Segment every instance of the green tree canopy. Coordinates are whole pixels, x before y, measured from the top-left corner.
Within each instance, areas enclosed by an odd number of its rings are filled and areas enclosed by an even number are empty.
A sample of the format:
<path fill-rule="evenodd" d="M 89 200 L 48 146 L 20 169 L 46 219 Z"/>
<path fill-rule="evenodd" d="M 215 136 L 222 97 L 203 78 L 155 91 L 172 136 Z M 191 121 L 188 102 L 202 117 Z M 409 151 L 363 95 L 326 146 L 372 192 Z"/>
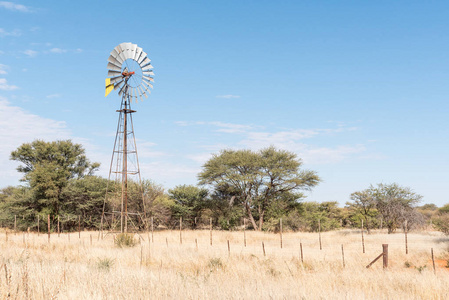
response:
<path fill-rule="evenodd" d="M 201 188 L 191 185 L 179 185 L 174 188 L 169 190 L 168 189 L 169 197 L 174 200 L 175 204 L 172 208 L 174 218 L 179 219 L 179 217 L 182 217 L 184 221 L 189 224 L 191 228 L 195 228 L 197 223 L 197 219 L 201 216 L 201 212 L 206 206 L 206 204 L 208 193 L 207 189 Z"/>
<path fill-rule="evenodd" d="M 23 181 L 27 182 L 35 196 L 35 208 L 38 212 L 45 208 L 47 213 L 58 215 L 62 199 L 62 190 L 68 183 L 70 179 L 83 177 L 91 174 L 99 168 L 99 163 L 90 163 L 85 154 L 83 147 L 79 144 L 75 144 L 68 140 L 60 140 L 51 142 L 47 142 L 40 140 L 35 141 L 21 145 L 18 149 L 12 152 L 10 159 L 23 163 L 16 169 L 20 172 L 24 173 Z"/>
<path fill-rule="evenodd" d="M 228 190 L 235 194 L 236 199 L 244 208 L 253 226 L 257 230 L 261 230 L 264 222 L 264 215 L 273 202 L 277 201 L 287 193 L 293 193 L 302 190 L 306 190 L 310 189 L 318 184 L 320 180 L 314 171 L 300 169 L 302 162 L 294 153 L 269 147 L 256 152 L 249 150 L 223 150 L 218 154 L 214 155 L 203 167 L 203 171 L 198 175 L 201 185 L 208 185 L 212 187 L 216 190 Z M 259 225 L 255 224 L 258 217 Z"/>

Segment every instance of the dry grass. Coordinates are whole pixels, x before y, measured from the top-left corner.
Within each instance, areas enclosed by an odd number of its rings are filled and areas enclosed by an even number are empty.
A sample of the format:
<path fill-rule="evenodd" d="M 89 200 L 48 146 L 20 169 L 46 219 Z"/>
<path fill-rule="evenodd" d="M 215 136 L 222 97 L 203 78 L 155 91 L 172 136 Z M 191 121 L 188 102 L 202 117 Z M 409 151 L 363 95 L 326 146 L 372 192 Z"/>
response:
<path fill-rule="evenodd" d="M 449 239 L 437 232 L 410 233 L 408 237 L 409 243 L 409 255 L 405 254 L 404 238 L 402 234 L 389 235 L 382 232 L 365 235 L 366 253 L 362 253 L 360 231 L 337 231 L 322 234 L 323 250 L 319 250 L 318 233 L 284 233 L 282 250 L 280 246 L 279 235 L 247 231 L 247 248 L 243 244 L 243 232 L 213 232 L 213 246 L 209 240 L 209 231 L 183 231 L 181 245 L 178 231 L 154 232 L 154 241 L 149 241 L 151 234 L 141 234 L 143 240 L 134 247 L 117 247 L 111 234 L 100 240 L 98 232 L 82 232 L 79 240 L 78 233 L 66 234 L 52 234 L 50 244 L 47 235 L 9 233 L 7 242 L 4 233 L 0 235 L 1 258 L 0 279 L 0 298 L 23 299 L 164 299 L 168 298 L 189 299 L 449 299 L 449 270 L 444 263 L 449 259 Z M 389 269 L 383 270 L 381 261 L 376 262 L 369 270 L 364 267 L 381 252 L 383 243 L 389 244 Z M 432 247 L 438 260 L 436 274 L 433 272 L 430 253 Z M 299 242 L 303 243 L 304 263 L 299 258 Z M 344 244 L 346 268 L 342 266 L 341 244 Z M 266 256 L 262 253 L 262 240 L 265 244 Z M 230 247 L 230 255 L 228 251 L 228 239 Z"/>

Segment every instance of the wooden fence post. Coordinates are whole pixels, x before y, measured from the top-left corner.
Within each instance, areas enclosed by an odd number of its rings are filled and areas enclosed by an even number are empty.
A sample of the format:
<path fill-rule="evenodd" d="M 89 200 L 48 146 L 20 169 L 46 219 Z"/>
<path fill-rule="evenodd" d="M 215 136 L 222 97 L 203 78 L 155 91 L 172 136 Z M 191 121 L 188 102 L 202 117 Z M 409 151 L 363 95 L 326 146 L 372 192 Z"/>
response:
<path fill-rule="evenodd" d="M 182 244 L 182 215 L 180 218 L 179 232 L 180 230 L 180 244 Z"/>
<path fill-rule="evenodd" d="M 246 218 L 244 218 L 244 225 L 243 229 L 244 237 L 244 247 L 246 247 Z"/>
<path fill-rule="evenodd" d="M 383 257 L 383 268 L 387 268 L 388 266 L 388 244 L 382 244 L 383 252 L 382 251 Z"/>
<path fill-rule="evenodd" d="M 434 274 L 436 274 L 435 266 L 434 255 L 433 248 L 431 248 L 431 255 L 433 267 Z"/>
<path fill-rule="evenodd" d="M 302 242 L 300 242 L 300 253 L 301 263 L 303 263 L 303 251 Z"/>
<path fill-rule="evenodd" d="M 263 240 L 262 242 L 262 247 L 264 256 L 266 256 L 264 244 Z"/>
<path fill-rule="evenodd" d="M 153 244 L 154 242 L 154 230 L 153 215 L 151 218 L 151 236 L 152 238 L 151 237 Z"/>
<path fill-rule="evenodd" d="M 320 250 L 322 250 L 321 234 L 321 228 L 320 219 L 318 219 L 319 231 L 319 240 Z"/>
<path fill-rule="evenodd" d="M 364 238 L 364 233 L 363 218 L 361 221 L 361 229 L 362 245 L 363 253 L 365 253 L 365 249 Z"/>
<path fill-rule="evenodd" d="M 404 227 L 405 243 L 405 250 L 407 255 L 408 253 L 408 245 L 407 233 L 408 229 L 407 231 L 407 226 L 408 224 L 406 219 L 404 223 Z"/>
<path fill-rule="evenodd" d="M 283 246 L 282 231 L 282 218 L 280 218 L 280 247 L 282 250 Z"/>
<path fill-rule="evenodd" d="M 198 251 L 198 242 L 196 237 L 195 239 L 196 251 Z"/>
<path fill-rule="evenodd" d="M 51 229 L 50 220 L 50 216 L 48 213 L 48 222 L 47 220 L 48 226 L 48 241 L 50 244 L 50 233 Z"/>
<path fill-rule="evenodd" d="M 210 244 L 212 247 L 212 218 L 210 218 Z"/>
<path fill-rule="evenodd" d="M 230 244 L 229 240 L 227 240 L 228 250 L 228 256 L 230 256 Z"/>
<path fill-rule="evenodd" d="M 342 258 L 343 268 L 345 268 L 345 264 L 344 251 L 344 247 L 342 243 L 341 248 L 342 254 Z"/>

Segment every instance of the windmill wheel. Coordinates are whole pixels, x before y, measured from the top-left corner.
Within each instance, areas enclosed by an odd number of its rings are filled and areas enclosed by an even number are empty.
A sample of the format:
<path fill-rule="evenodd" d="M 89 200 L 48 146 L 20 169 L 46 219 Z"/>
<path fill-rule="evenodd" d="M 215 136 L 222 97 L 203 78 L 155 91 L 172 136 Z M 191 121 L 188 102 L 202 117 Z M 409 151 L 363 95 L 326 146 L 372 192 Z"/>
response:
<path fill-rule="evenodd" d="M 118 90 L 118 95 L 131 101 L 139 99 L 142 100 L 142 96 L 148 97 L 148 95 L 151 91 L 154 73 L 152 72 L 153 67 L 150 60 L 142 49 L 135 44 L 129 43 L 122 43 L 113 49 L 108 59 L 108 77 L 106 80 L 106 86 L 105 97 L 113 90 Z"/>

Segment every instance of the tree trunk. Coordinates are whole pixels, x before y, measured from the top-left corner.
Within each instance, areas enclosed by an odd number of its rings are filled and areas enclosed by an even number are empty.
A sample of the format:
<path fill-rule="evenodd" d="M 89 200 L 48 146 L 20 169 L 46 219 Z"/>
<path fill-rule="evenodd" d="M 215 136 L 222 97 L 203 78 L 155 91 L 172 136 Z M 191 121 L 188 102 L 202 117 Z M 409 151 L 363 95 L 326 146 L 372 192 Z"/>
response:
<path fill-rule="evenodd" d="M 261 211 L 259 214 L 259 230 L 261 231 L 263 226 L 264 220 L 264 212 L 266 211 Z"/>
<path fill-rule="evenodd" d="M 248 216 L 255 230 L 259 231 L 260 230 L 257 225 L 255 221 L 251 212 L 251 211 L 250 207 L 247 200 L 245 203 L 245 207 L 248 214 Z"/>

